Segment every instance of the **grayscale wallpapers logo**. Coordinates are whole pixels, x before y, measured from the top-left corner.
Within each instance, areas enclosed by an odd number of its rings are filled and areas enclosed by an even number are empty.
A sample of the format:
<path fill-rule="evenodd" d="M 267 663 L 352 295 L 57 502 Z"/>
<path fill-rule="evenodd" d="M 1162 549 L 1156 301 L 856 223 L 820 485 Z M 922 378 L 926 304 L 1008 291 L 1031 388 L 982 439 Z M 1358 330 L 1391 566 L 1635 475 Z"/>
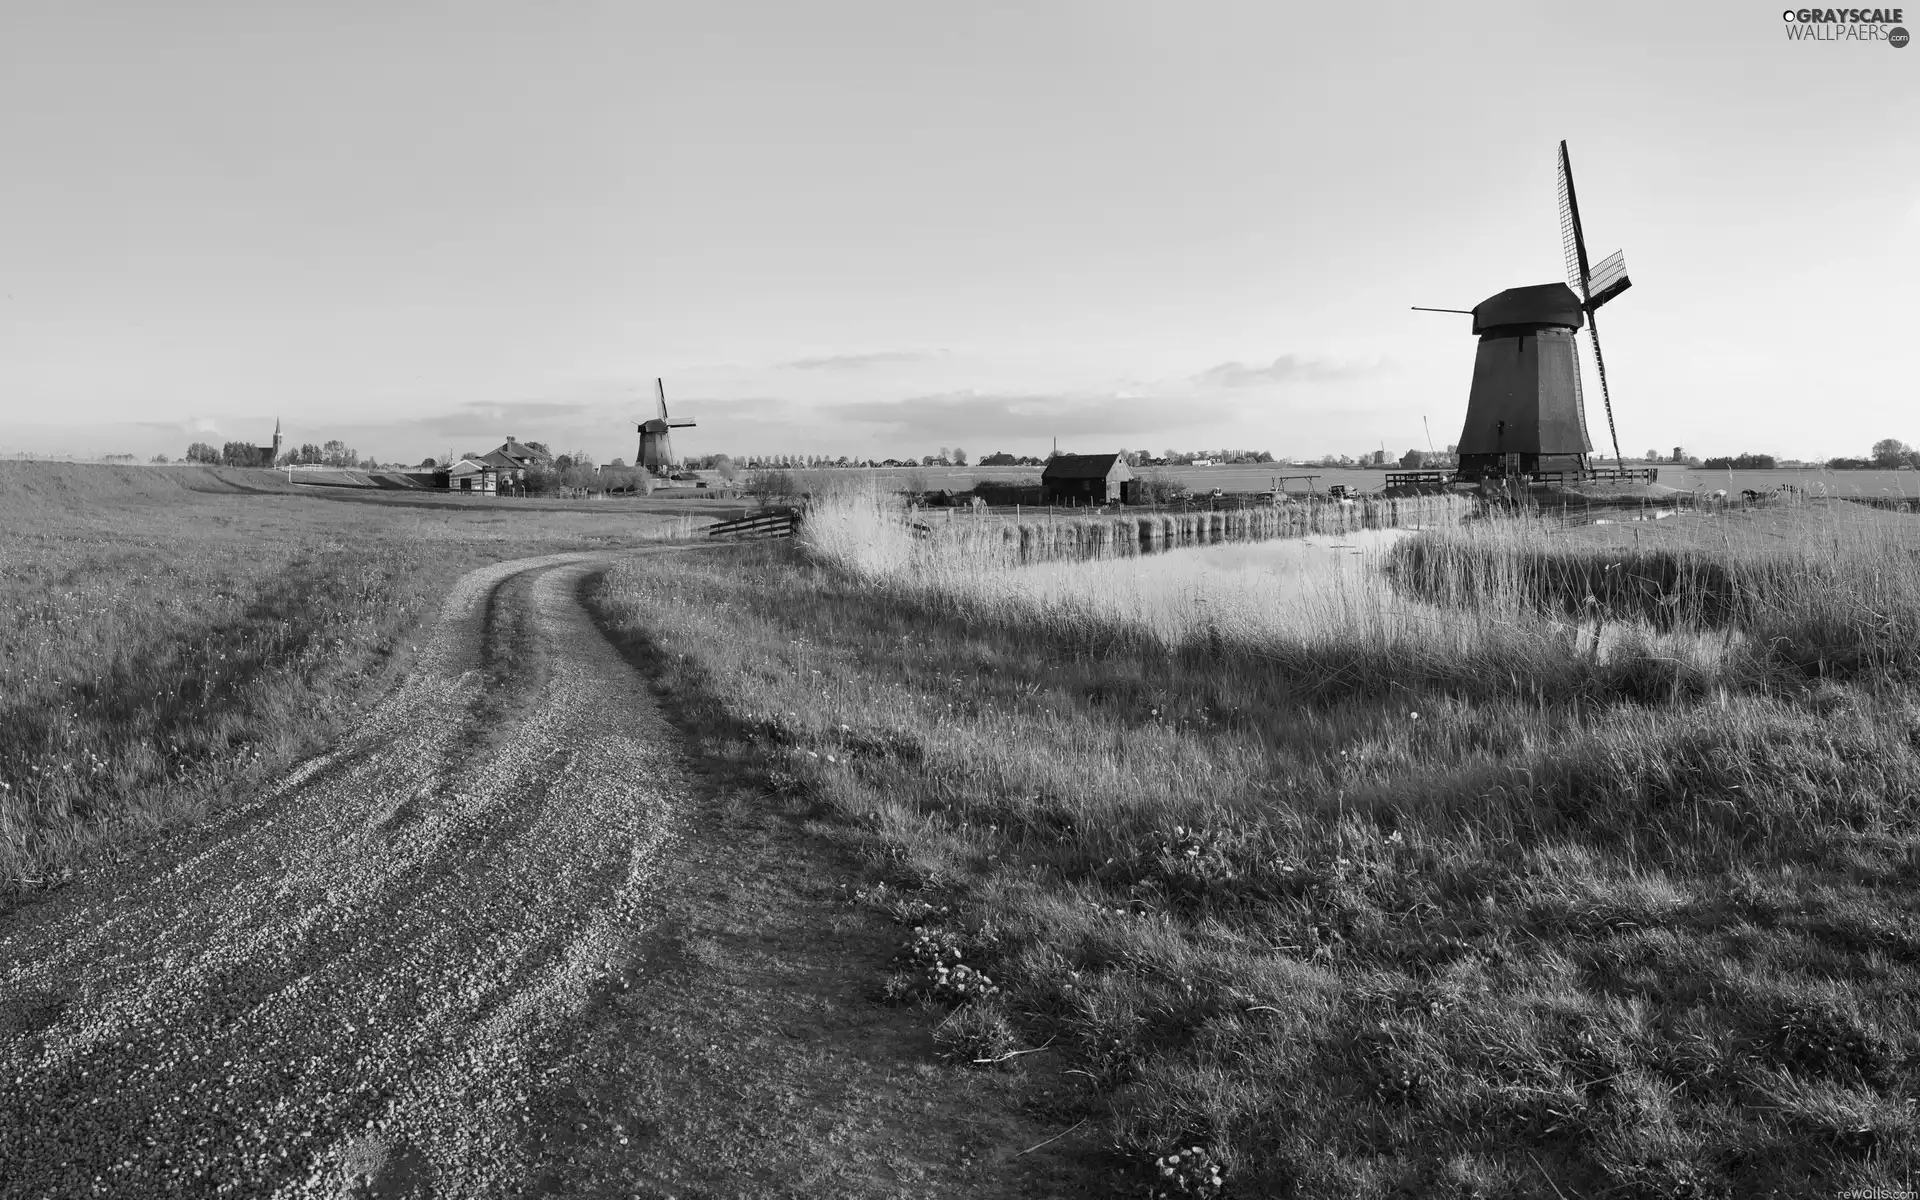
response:
<path fill-rule="evenodd" d="M 1782 11 L 1788 40 L 1811 42 L 1884 41 L 1896 48 L 1905 48 L 1909 39 L 1908 31 L 1900 25 L 1904 18 L 1904 9 L 1830 9 L 1813 8 Z"/>

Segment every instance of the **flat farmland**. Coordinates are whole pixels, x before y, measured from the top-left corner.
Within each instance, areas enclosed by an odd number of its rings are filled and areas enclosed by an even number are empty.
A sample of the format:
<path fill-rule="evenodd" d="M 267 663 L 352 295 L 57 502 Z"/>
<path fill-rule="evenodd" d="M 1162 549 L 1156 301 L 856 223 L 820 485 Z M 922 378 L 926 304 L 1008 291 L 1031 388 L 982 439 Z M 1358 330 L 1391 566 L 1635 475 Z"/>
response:
<path fill-rule="evenodd" d="M 1735 493 L 1745 490 L 1768 491 L 1784 485 L 1795 486 L 1811 494 L 1842 497 L 1899 497 L 1920 498 L 1920 471 L 1832 471 L 1823 468 L 1713 471 L 1667 465 L 1660 468 L 1660 482 L 1680 489 L 1712 491 L 1722 489 Z"/>

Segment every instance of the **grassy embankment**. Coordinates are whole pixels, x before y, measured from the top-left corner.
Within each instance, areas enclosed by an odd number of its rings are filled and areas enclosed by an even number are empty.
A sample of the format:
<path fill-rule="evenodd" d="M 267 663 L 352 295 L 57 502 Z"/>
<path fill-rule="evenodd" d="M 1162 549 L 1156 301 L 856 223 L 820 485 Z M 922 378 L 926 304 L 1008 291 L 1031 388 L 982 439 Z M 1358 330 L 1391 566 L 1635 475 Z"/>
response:
<path fill-rule="evenodd" d="M 437 613 L 445 587 L 463 570 L 487 561 L 555 550 L 630 543 L 669 520 L 482 508 L 442 513 L 323 502 L 288 490 L 272 473 L 189 468 L 124 468 L 53 464 L 0 464 L 0 889 L 0 893 L 57 880 L 93 852 L 202 817 L 223 804 L 258 793 L 294 762 L 333 741 L 392 681 L 421 625 Z"/>
<path fill-rule="evenodd" d="M 1298 572 L 1219 571 L 1187 595 L 1182 554 L 1062 569 L 1006 569 L 931 542 L 915 546 L 856 505 L 815 524 L 811 553 L 759 546 L 734 559 L 620 567 L 599 596 L 612 624 L 645 642 L 712 742 L 813 811 L 870 865 L 858 895 L 901 920 L 903 949 L 875 993 L 926 1005 L 946 1056 L 1016 1068 L 1089 1156 L 1090 1193 L 1121 1179 L 1171 1195 L 1743 1196 L 1912 1183 L 1920 1060 L 1920 831 L 1914 819 L 1920 784 L 1920 526 L 1848 505 L 1559 532 L 1529 524 L 1478 525 L 1423 535 L 1364 557 L 1303 548 Z"/>

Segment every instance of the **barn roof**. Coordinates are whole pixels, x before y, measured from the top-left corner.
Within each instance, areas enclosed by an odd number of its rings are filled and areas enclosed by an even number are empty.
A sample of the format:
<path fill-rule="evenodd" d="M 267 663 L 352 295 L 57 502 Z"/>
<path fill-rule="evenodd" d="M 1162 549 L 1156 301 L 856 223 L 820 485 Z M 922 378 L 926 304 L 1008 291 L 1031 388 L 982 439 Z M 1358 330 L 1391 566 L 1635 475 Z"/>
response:
<path fill-rule="evenodd" d="M 1483 301 L 1473 309 L 1473 331 L 1476 335 L 1494 327 L 1521 325 L 1548 325 L 1579 329 L 1585 320 L 1582 305 L 1575 293 L 1565 283 L 1552 283 L 1508 289 Z"/>
<path fill-rule="evenodd" d="M 499 455 L 511 461 L 507 465 L 520 466 L 532 462 L 551 462 L 551 455 L 509 438 L 502 446 L 490 453 L 489 457 Z"/>
<path fill-rule="evenodd" d="M 1121 458 L 1119 454 L 1060 454 L 1049 460 L 1042 473 L 1042 480 L 1088 479 L 1107 478 Z M 1123 463 L 1119 463 L 1127 478 L 1132 476 Z"/>

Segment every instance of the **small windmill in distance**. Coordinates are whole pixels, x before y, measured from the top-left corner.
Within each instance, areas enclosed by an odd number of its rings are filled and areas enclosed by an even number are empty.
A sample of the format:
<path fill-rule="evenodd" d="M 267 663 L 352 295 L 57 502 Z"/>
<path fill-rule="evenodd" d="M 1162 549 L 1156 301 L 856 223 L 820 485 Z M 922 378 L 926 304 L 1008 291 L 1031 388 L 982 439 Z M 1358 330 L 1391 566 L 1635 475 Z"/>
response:
<path fill-rule="evenodd" d="M 656 378 L 658 417 L 638 422 L 639 442 L 636 462 L 654 475 L 668 477 L 679 463 L 672 447 L 669 431 L 674 428 L 696 427 L 696 422 L 690 419 L 673 419 L 669 417 L 662 379 Z"/>

